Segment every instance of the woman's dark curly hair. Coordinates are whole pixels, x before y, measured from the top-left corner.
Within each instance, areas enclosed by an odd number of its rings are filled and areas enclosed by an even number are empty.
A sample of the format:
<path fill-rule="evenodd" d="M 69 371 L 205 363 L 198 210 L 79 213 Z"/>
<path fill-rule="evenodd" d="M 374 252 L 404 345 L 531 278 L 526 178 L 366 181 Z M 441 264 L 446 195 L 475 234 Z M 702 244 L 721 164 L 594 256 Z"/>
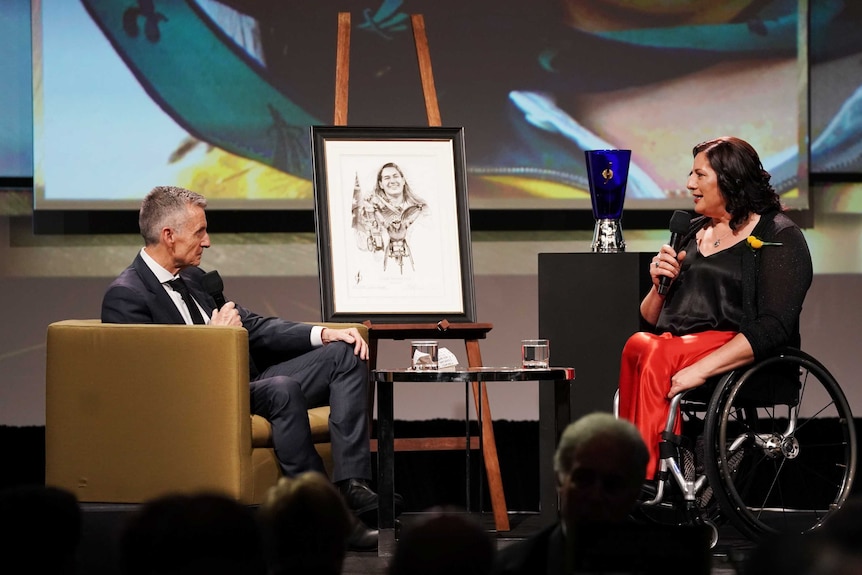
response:
<path fill-rule="evenodd" d="M 757 152 L 749 143 L 739 138 L 727 136 L 703 142 L 693 147 L 693 157 L 704 151 L 712 169 L 717 173 L 718 186 L 725 200 L 727 212 L 731 214 L 730 228 L 734 230 L 744 223 L 751 213 L 763 213 L 771 209 L 781 209 L 781 203 L 778 195 L 769 183 L 771 176 L 763 167 Z"/>

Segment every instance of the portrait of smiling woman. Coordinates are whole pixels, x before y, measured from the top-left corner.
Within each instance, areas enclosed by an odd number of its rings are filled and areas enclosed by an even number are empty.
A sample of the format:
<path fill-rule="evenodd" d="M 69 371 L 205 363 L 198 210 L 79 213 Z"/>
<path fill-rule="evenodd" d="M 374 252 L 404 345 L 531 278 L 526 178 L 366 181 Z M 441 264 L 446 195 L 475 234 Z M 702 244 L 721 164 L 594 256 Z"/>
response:
<path fill-rule="evenodd" d="M 402 169 L 395 162 L 388 162 L 381 167 L 377 174 L 374 192 L 358 201 L 354 196 L 353 215 L 353 226 L 357 233 L 357 243 L 360 250 L 366 250 L 375 254 L 379 252 L 383 254 L 383 270 L 390 262 L 397 264 L 399 271 L 403 273 L 406 259 L 409 263 L 411 269 L 415 269 L 415 264 L 408 240 L 411 225 L 421 216 L 428 213 L 427 203 L 412 191 L 404 176 Z"/>

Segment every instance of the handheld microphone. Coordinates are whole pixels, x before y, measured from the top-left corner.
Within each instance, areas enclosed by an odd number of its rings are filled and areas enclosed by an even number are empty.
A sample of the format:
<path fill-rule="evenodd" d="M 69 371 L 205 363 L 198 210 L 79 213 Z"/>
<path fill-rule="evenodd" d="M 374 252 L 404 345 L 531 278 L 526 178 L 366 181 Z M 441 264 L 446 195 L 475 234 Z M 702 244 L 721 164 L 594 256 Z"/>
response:
<path fill-rule="evenodd" d="M 201 284 L 203 288 L 215 301 L 217 309 L 220 309 L 226 302 L 223 292 L 224 286 L 223 281 L 218 272 L 214 270 L 204 274 L 201 279 Z"/>
<path fill-rule="evenodd" d="M 681 210 L 675 210 L 670 220 L 669 227 L 671 234 L 669 244 L 677 253 L 680 249 L 683 236 L 688 232 L 690 225 L 691 217 L 689 213 Z M 658 294 L 662 295 L 666 295 L 669 290 L 671 282 L 671 277 L 663 276 L 659 279 Z"/>

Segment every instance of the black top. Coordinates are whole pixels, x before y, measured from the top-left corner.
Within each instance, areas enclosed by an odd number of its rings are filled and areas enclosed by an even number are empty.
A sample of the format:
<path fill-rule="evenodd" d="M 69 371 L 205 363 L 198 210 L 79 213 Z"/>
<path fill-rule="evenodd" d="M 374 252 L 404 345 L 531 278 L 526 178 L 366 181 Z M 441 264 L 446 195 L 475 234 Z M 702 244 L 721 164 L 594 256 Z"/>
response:
<path fill-rule="evenodd" d="M 764 213 L 751 234 L 761 240 L 782 245 L 765 245 L 756 250 L 745 241 L 704 258 L 697 250 L 695 234 L 710 222 L 705 217 L 695 218 L 682 245 L 687 252 L 680 275 L 672 284 L 654 330 L 680 335 L 712 330 L 738 331 L 745 335 L 752 347 L 756 361 L 782 345 L 799 346 L 799 317 L 804 299 L 813 277 L 810 253 L 802 231 L 784 214 L 775 210 Z"/>
<path fill-rule="evenodd" d="M 745 319 L 743 308 L 742 265 L 745 250 L 750 249 L 745 241 L 708 256 L 703 256 L 697 249 L 696 242 L 693 238 L 684 248 L 688 254 L 682 264 L 679 278 L 675 281 L 676 289 L 669 293 L 656 325 L 658 331 L 681 335 L 713 330 L 738 332 Z"/>

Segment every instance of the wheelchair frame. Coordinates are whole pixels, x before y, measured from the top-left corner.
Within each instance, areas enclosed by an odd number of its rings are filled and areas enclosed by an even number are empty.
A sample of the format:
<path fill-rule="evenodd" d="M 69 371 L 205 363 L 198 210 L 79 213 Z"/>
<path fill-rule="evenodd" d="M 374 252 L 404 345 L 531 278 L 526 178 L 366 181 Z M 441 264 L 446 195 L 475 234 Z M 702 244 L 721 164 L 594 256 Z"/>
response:
<path fill-rule="evenodd" d="M 686 401 L 687 391 L 672 398 L 661 443 L 658 481 L 654 496 L 644 498 L 640 503 L 641 510 L 663 506 L 680 512 L 685 522 L 709 524 L 713 531 L 713 546 L 718 542 L 718 522 L 725 517 L 746 537 L 756 540 L 764 535 L 781 532 L 804 532 L 818 527 L 843 504 L 850 493 L 855 476 L 857 453 L 855 426 L 848 402 L 836 380 L 820 362 L 798 349 L 786 348 L 763 360 L 720 376 L 707 402 Z M 703 473 L 687 473 L 681 462 L 680 445 L 686 435 L 676 436 L 673 432 L 679 413 L 690 417 L 703 411 Z M 814 509 L 793 509 L 784 504 L 785 490 L 788 496 L 819 490 L 822 506 Z M 815 443 L 809 442 L 806 427 L 819 419 L 836 437 Z M 824 453 L 837 460 L 820 465 L 815 457 Z M 803 482 L 802 489 L 791 489 L 784 484 L 791 479 Z M 703 504 L 709 488 L 718 508 Z M 806 411 L 812 406 L 806 402 L 811 392 L 815 402 L 813 415 Z M 814 464 L 799 457 L 814 452 Z M 618 415 L 618 389 L 614 399 L 614 414 Z M 768 484 L 758 492 L 757 481 Z M 776 475 L 769 480 L 770 470 Z M 818 417 L 824 414 L 836 417 Z M 787 481 L 782 474 L 791 476 Z"/>

